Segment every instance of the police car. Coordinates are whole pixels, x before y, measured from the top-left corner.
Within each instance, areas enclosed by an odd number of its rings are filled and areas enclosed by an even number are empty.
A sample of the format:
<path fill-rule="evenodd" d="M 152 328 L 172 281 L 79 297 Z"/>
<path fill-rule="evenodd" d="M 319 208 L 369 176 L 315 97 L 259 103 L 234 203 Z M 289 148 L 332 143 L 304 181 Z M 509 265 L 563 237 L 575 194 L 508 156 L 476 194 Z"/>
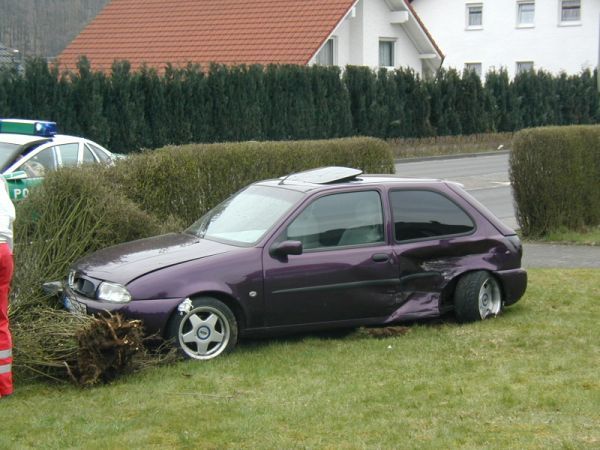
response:
<path fill-rule="evenodd" d="M 46 173 L 61 167 L 76 166 L 86 163 L 100 163 L 111 164 L 115 161 L 116 156 L 98 144 L 84 138 L 57 134 L 57 126 L 55 122 L 13 119 L 0 119 L 0 171 L 8 183 L 11 200 L 17 201 L 27 197 L 31 188 L 41 182 Z"/>

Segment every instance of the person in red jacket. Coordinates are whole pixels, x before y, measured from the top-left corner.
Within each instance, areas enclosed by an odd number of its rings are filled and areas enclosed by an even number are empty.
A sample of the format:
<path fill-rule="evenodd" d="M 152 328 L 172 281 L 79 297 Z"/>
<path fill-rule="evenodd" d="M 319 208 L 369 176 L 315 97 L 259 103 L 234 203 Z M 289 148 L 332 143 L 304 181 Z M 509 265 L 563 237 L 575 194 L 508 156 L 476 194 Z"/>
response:
<path fill-rule="evenodd" d="M 15 211 L 14 206 L 9 197 L 8 188 L 5 180 L 0 174 L 0 399 L 5 398 L 13 393 L 12 372 L 12 340 L 9 328 L 8 313 L 8 300 L 11 280 L 13 273 L 13 265 L 12 246 L 13 238 L 12 225 L 15 218 Z"/>

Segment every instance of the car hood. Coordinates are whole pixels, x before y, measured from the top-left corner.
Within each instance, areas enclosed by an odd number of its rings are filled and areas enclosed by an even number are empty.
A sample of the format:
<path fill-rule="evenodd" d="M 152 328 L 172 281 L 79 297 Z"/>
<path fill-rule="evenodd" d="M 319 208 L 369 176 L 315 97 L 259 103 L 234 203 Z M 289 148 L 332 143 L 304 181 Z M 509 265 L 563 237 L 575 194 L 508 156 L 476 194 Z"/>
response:
<path fill-rule="evenodd" d="M 77 261 L 73 268 L 77 271 L 93 278 L 120 283 L 124 285 L 145 274 L 185 262 L 228 252 L 237 248 L 233 246 L 203 239 L 187 234 L 169 234 L 138 240 L 110 247 L 91 254 Z"/>

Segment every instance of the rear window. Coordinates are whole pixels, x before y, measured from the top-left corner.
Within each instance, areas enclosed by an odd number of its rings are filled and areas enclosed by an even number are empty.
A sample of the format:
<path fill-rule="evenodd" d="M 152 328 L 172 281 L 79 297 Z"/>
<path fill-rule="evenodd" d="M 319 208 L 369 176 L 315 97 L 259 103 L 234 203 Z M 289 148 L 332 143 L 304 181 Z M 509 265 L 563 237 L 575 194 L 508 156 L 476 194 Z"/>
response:
<path fill-rule="evenodd" d="M 419 239 L 436 238 L 443 236 L 471 233 L 475 228 L 474 222 L 458 205 L 443 195 L 436 192 L 425 190 L 398 190 L 390 192 L 390 198 L 394 223 L 394 237 L 397 242 Z"/>

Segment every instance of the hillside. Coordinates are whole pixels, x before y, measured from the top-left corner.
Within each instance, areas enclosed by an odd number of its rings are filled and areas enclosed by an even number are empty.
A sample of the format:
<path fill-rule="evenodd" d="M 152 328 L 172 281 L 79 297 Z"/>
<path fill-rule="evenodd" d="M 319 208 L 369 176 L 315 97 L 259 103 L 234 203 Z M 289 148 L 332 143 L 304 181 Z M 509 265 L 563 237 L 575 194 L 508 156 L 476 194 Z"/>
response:
<path fill-rule="evenodd" d="M 96 16 L 109 0 L 0 0 L 0 43 L 12 48 L 17 48 L 24 56 L 33 56 L 54 57 L 59 54 L 70 41 L 75 38 L 91 19 Z"/>

